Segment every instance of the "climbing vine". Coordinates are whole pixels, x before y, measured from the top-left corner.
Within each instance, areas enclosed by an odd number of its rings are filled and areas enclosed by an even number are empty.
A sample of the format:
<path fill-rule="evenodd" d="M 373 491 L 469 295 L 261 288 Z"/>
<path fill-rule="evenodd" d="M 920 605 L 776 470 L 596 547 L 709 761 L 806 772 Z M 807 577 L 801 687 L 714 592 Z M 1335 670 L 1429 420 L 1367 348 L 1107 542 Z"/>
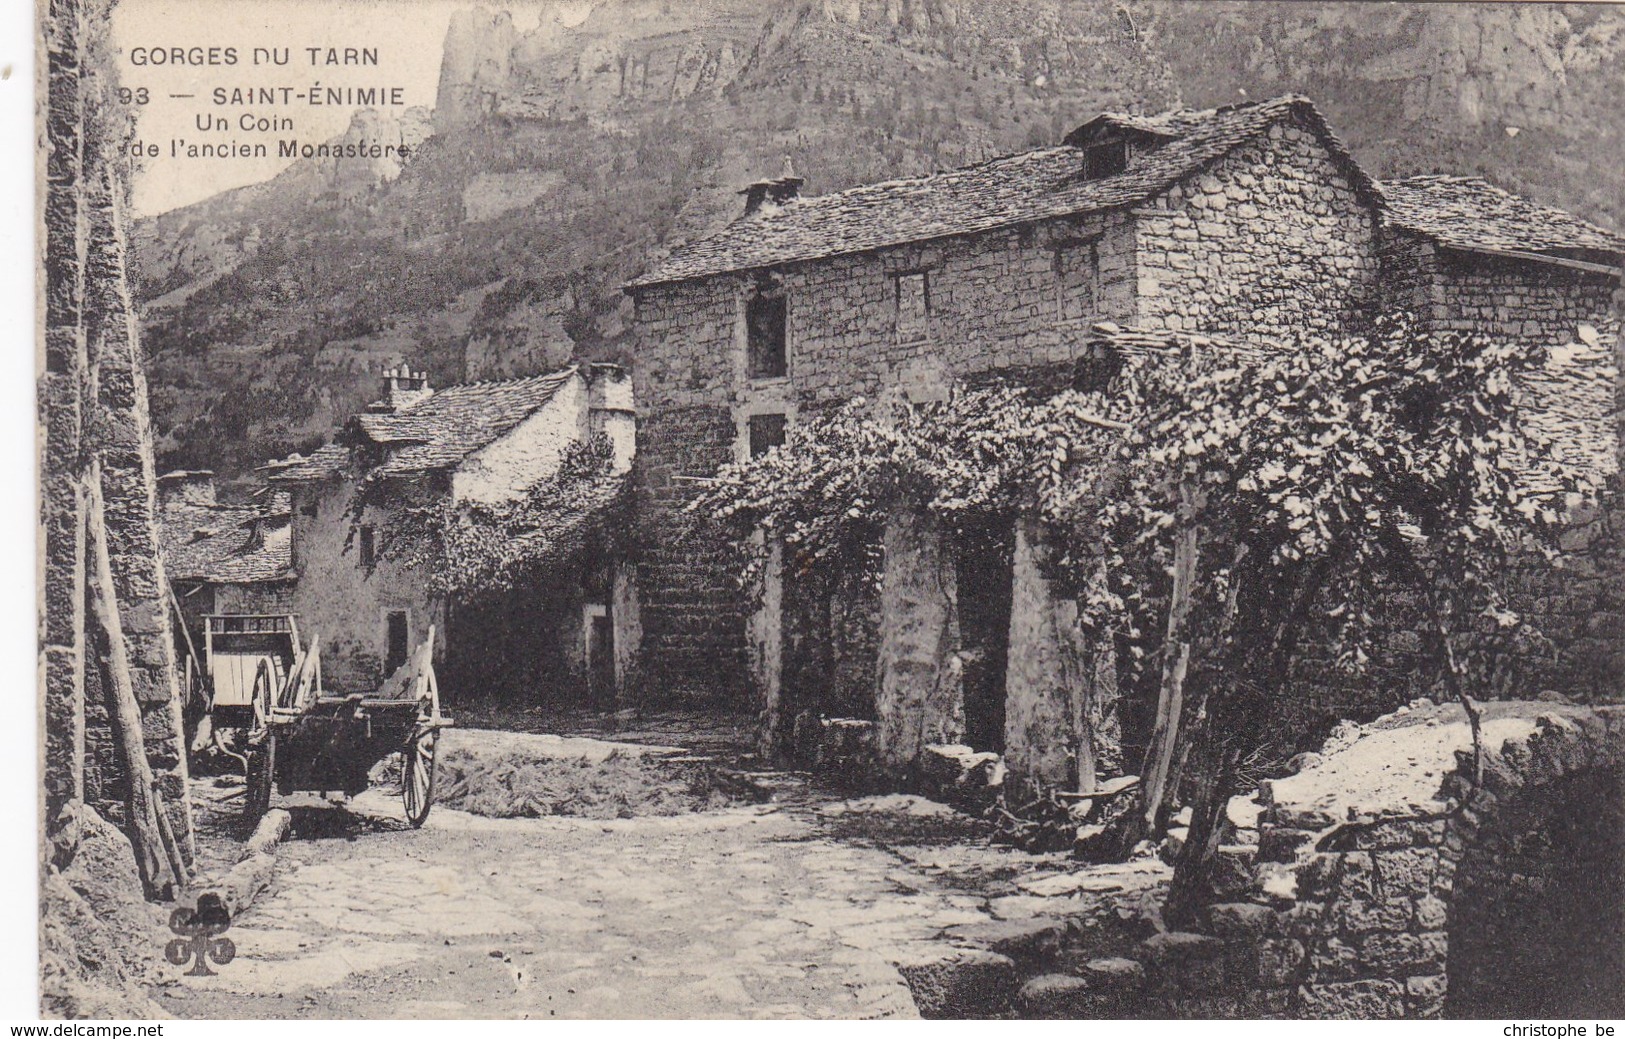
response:
<path fill-rule="evenodd" d="M 960 391 L 936 405 L 856 400 L 793 431 L 787 444 L 762 457 L 722 468 L 694 507 L 729 527 L 745 554 L 745 580 L 760 566 L 759 527 L 781 538 L 794 573 L 842 565 L 900 503 L 932 510 L 947 519 L 994 513 L 1036 515 L 1044 522 L 1079 595 L 1083 624 L 1127 637 L 1126 678 L 1156 692 L 1159 712 L 1142 778 L 1143 809 L 1125 842 L 1157 829 L 1179 788 L 1178 761 L 1196 762 L 1199 812 L 1222 804 L 1259 754 L 1296 649 L 1308 638 L 1331 647 L 1338 667 L 1365 670 L 1399 590 L 1413 598 L 1437 678 L 1477 717 L 1467 687 L 1527 625 L 1508 606 L 1503 581 L 1513 556 L 1528 551 L 1555 554 L 1555 536 L 1568 507 L 1596 489 L 1590 474 L 1567 464 L 1520 416 L 1519 376 L 1546 361 L 1544 353 L 1480 335 L 1425 332 L 1404 315 L 1379 318 L 1359 334 L 1247 349 L 1194 336 L 1101 333 L 1134 346 L 1111 385 L 1042 398 L 1008 385 Z"/>
<path fill-rule="evenodd" d="M 385 518 L 376 531 L 376 557 L 425 574 L 435 592 L 488 592 L 510 589 L 534 574 L 537 567 L 578 547 L 590 533 L 616 526 L 605 519 L 624 494 L 625 477 L 613 473 L 614 448 L 608 436 L 603 433 L 570 442 L 563 451 L 557 468 L 516 498 L 496 504 L 471 500 L 455 501 L 448 488 L 434 489 L 372 474 L 360 482 L 349 509 L 352 542 L 363 518 L 372 510 Z"/>

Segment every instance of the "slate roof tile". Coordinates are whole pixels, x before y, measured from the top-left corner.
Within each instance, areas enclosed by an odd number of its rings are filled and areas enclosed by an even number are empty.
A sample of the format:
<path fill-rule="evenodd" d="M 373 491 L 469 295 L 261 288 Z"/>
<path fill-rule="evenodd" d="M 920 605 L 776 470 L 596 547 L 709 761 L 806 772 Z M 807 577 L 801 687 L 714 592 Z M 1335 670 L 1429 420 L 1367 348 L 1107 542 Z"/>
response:
<path fill-rule="evenodd" d="M 1181 111 L 1154 117 L 1108 116 L 1125 126 L 1174 137 L 1157 149 L 1135 156 L 1121 174 L 1094 180 L 1083 179 L 1085 149 L 1068 145 L 1031 151 L 929 176 L 866 185 L 831 194 L 801 199 L 739 220 L 715 234 L 681 249 L 653 270 L 628 285 L 628 289 L 786 263 L 866 251 L 892 245 L 989 230 L 1049 218 L 1107 210 L 1144 201 L 1293 115 L 1311 128 L 1343 163 L 1352 182 L 1376 199 L 1374 188 L 1307 98 L 1289 95 L 1269 100 L 1203 111 Z"/>
<path fill-rule="evenodd" d="M 307 456 L 295 454 L 286 459 L 273 462 L 259 468 L 267 473 L 267 480 L 271 482 L 297 482 L 309 480 L 318 480 L 342 473 L 348 467 L 350 450 L 342 444 L 330 443 L 319 448 Z"/>
<path fill-rule="evenodd" d="M 387 476 L 411 476 L 456 466 L 469 456 L 502 437 L 547 403 L 578 370 L 572 367 L 544 375 L 508 380 L 456 385 L 442 389 L 394 413 L 370 411 L 353 416 L 342 440 L 374 444 L 387 449 L 387 458 L 372 471 Z M 344 442 L 325 445 L 306 458 L 294 457 L 265 467 L 271 482 L 292 482 L 321 479 L 344 472 L 350 464 L 350 449 Z"/>
<path fill-rule="evenodd" d="M 387 460 L 378 466 L 376 472 L 392 476 L 412 475 L 455 466 L 470 455 L 502 437 L 551 400 L 558 390 L 578 372 L 574 367 L 543 375 L 517 379 L 450 386 L 396 413 L 363 413 L 353 419 L 361 434 L 375 444 L 395 446 Z"/>
<path fill-rule="evenodd" d="M 257 583 L 292 579 L 291 530 L 286 521 L 277 522 L 256 505 L 206 505 L 174 501 L 165 508 L 159 518 L 163 554 L 167 575 L 173 580 L 202 581 L 213 583 Z"/>
<path fill-rule="evenodd" d="M 1535 203 L 1501 189 L 1480 178 L 1429 175 L 1381 182 L 1378 186 L 1384 198 L 1388 221 L 1396 226 L 1427 236 L 1446 246 L 1539 252 L 1578 251 L 1616 253 L 1625 252 L 1625 238 L 1556 208 Z"/>

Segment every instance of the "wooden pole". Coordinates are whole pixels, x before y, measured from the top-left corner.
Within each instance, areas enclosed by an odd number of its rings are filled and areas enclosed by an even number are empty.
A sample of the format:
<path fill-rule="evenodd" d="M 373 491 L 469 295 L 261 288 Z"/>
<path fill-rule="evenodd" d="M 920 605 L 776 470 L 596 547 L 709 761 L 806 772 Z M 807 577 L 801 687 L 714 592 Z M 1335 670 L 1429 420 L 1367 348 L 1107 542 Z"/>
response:
<path fill-rule="evenodd" d="M 194 661 L 198 659 L 196 648 L 186 624 L 184 615 L 172 585 L 166 582 L 166 589 L 169 601 L 175 616 L 175 622 L 181 631 L 187 650 L 189 659 Z M 186 693 L 190 695 L 190 687 Z"/>
<path fill-rule="evenodd" d="M 87 480 L 86 509 L 86 540 L 90 555 L 87 581 L 92 610 L 108 646 L 104 663 L 105 689 L 109 695 L 112 727 L 127 764 L 130 808 L 131 842 L 143 880 L 152 894 L 166 898 L 184 883 L 185 873 L 173 864 L 179 861 L 178 851 L 166 845 L 154 777 L 147 758 L 139 704 L 135 695 L 121 619 L 117 608 L 100 485 L 100 464 L 93 461 Z"/>
<path fill-rule="evenodd" d="M 1188 482 L 1181 486 L 1180 516 L 1181 526 L 1176 541 L 1173 578 L 1161 684 L 1155 725 L 1142 772 L 1142 835 L 1156 832 L 1157 817 L 1167 792 L 1167 783 L 1178 738 L 1183 702 L 1183 689 L 1189 663 L 1190 645 L 1185 635 L 1197 560 L 1198 530 L 1195 521 L 1194 491 Z"/>

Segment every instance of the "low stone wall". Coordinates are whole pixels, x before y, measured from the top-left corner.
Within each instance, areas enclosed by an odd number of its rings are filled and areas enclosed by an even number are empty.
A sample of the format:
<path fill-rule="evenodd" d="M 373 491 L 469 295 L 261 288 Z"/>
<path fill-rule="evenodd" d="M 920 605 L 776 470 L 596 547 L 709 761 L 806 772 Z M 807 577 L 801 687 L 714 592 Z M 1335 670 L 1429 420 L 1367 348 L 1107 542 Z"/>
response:
<path fill-rule="evenodd" d="M 1625 953 L 1620 952 L 1621 776 L 1625 768 L 1625 707 L 1584 708 L 1520 702 L 1486 711 L 1482 783 L 1459 707 L 1425 706 L 1386 718 L 1329 746 L 1325 758 L 1291 779 L 1264 785 L 1253 881 L 1207 909 L 1195 930 L 1157 934 L 1131 953 L 1133 965 L 1089 961 L 1067 979 L 1034 979 L 1021 1004 L 1035 1016 L 1093 1016 L 1392 1018 L 1619 1015 L 1625 1006 Z"/>

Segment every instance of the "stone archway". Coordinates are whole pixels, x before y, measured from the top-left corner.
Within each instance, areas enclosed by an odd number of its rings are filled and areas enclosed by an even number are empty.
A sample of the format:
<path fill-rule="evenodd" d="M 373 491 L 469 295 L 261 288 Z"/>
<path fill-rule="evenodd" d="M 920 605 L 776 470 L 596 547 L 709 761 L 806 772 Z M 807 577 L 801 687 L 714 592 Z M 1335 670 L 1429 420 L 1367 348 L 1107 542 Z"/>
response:
<path fill-rule="evenodd" d="M 1508 741 L 1486 761 L 1484 785 L 1465 800 L 1469 808 L 1452 819 L 1447 828 L 1443 857 L 1454 866 L 1448 902 L 1445 1017 L 1625 1017 L 1625 768 L 1624 729 L 1615 717 L 1547 715 L 1529 737 Z M 1451 782 L 1462 786 L 1472 766 L 1463 765 Z"/>
<path fill-rule="evenodd" d="M 1236 901 L 1211 906 L 1200 933 L 1163 934 L 1145 949 L 1148 1006 L 1165 1013 L 1236 1016 L 1210 1002 L 1218 990 L 1246 1016 L 1330 1018 L 1545 1017 L 1620 1017 L 1625 1006 L 1625 706 L 1583 707 L 1526 702 L 1487 703 L 1482 781 L 1478 783 L 1467 724 L 1454 704 L 1406 708 L 1327 744 L 1320 762 L 1262 789 L 1253 876 L 1228 894 Z"/>

